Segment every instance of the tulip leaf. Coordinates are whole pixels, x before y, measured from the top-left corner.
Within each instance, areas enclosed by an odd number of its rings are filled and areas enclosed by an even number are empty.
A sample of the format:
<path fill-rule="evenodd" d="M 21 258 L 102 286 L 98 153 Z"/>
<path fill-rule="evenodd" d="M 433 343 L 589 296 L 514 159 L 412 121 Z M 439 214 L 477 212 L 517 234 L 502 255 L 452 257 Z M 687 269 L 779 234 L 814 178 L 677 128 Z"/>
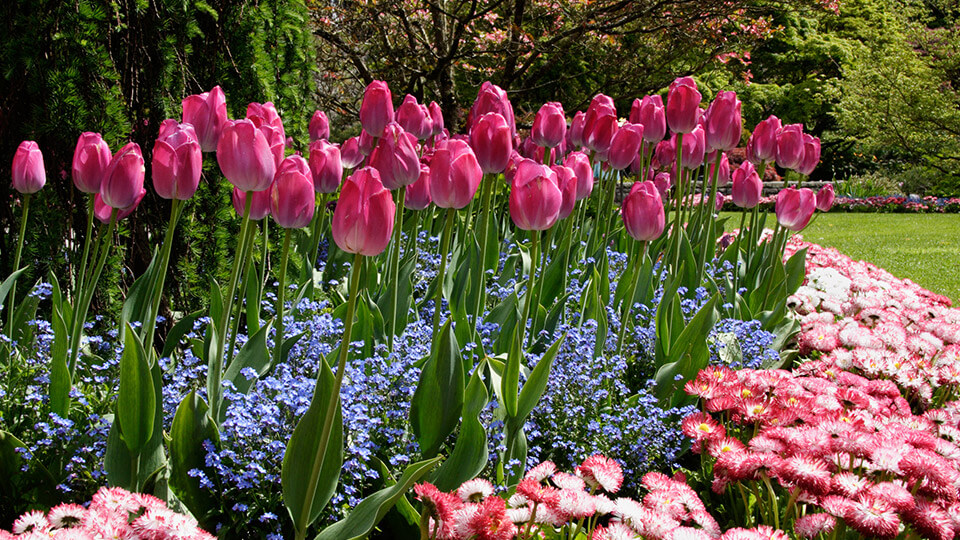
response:
<path fill-rule="evenodd" d="M 789 296 L 795 293 L 806 277 L 806 268 L 805 264 L 806 260 L 807 248 L 804 248 L 794 253 L 788 260 L 785 266 L 787 276 L 786 281 L 786 294 Z"/>
<path fill-rule="evenodd" d="M 174 324 L 170 331 L 167 334 L 165 343 L 160 356 L 160 358 L 169 357 L 178 346 L 183 336 L 192 329 L 195 322 L 204 313 L 201 309 L 185 316 Z"/>
<path fill-rule="evenodd" d="M 222 379 L 223 361 L 219 348 L 218 335 L 216 325 L 212 320 L 207 326 L 202 347 L 203 357 L 207 360 L 208 374 L 206 383 L 208 400 L 212 410 L 218 410 L 222 401 Z"/>
<path fill-rule="evenodd" d="M 507 286 L 510 280 L 516 278 L 516 274 L 518 258 L 517 254 L 512 254 L 507 256 L 504 262 L 503 268 L 497 279 L 498 283 L 502 286 Z M 495 253 L 500 250 L 496 249 L 491 249 L 488 251 Z"/>
<path fill-rule="evenodd" d="M 261 299 L 262 295 L 261 282 L 255 272 L 253 272 L 253 262 L 248 267 L 251 273 L 244 277 L 246 285 L 245 296 L 245 308 L 244 312 L 248 335 L 251 335 L 259 330 L 261 325 Z"/>
<path fill-rule="evenodd" d="M 565 333 L 552 344 L 548 350 L 543 354 L 527 378 L 520 392 L 516 412 L 513 416 L 520 422 L 524 422 L 540 400 L 547 386 L 553 361 L 566 337 Z"/>
<path fill-rule="evenodd" d="M 72 379 L 68 363 L 68 345 L 69 337 L 68 330 L 58 305 L 53 305 L 52 322 L 51 320 L 54 337 L 50 355 L 50 386 L 49 391 L 51 411 L 62 418 L 67 418 L 70 405 L 69 392 L 72 386 Z"/>
<path fill-rule="evenodd" d="M 501 301 L 491 310 L 486 318 L 486 322 L 491 323 L 496 323 L 499 328 L 499 333 L 494 345 L 494 351 L 497 355 L 508 351 L 510 346 L 510 341 L 513 335 L 520 316 L 518 309 L 519 299 L 515 291 Z"/>
<path fill-rule="evenodd" d="M 11 273 L 0 285 L 0 305 L 6 307 L 6 299 L 11 289 L 21 275 L 26 271 L 27 267 L 25 267 Z"/>
<path fill-rule="evenodd" d="M 328 527 L 315 537 L 315 540 L 358 540 L 367 537 L 390 509 L 402 499 L 407 491 L 422 478 L 441 460 L 440 456 L 409 465 L 398 480 L 393 485 L 380 490 L 362 500 L 343 520 L 339 521 Z"/>
<path fill-rule="evenodd" d="M 464 397 L 464 371 L 456 338 L 449 320 L 443 325 L 433 352 L 423 367 L 410 407 L 410 421 L 412 430 L 421 448 L 421 455 L 429 458 L 435 456 L 443 443 L 456 427 L 459 421 Z"/>
<path fill-rule="evenodd" d="M 518 406 L 518 396 L 521 358 L 523 355 L 523 349 L 520 339 L 519 329 L 515 329 L 511 347 L 507 357 L 501 381 L 501 392 L 503 399 L 503 404 L 507 415 L 512 417 L 516 415 Z"/>
<path fill-rule="evenodd" d="M 159 269 L 158 261 L 159 257 L 157 248 L 155 246 L 150 263 L 144 273 L 135 280 L 128 292 L 121 311 L 121 328 L 127 323 L 139 322 L 145 324 L 141 328 L 141 333 L 146 325 L 146 319 L 152 311 L 152 305 Z M 146 349 L 153 344 L 145 344 Z M 138 333 L 142 340 L 144 336 Z"/>
<path fill-rule="evenodd" d="M 223 380 L 231 383 L 239 393 L 246 394 L 254 384 L 254 380 L 262 376 L 267 372 L 270 365 L 270 353 L 267 347 L 267 337 L 273 321 L 270 321 L 249 338 L 224 372 Z M 221 422 L 225 417 L 225 408 L 220 410 Z M 245 368 L 250 368 L 251 372 Z"/>
<path fill-rule="evenodd" d="M 170 434 L 170 485 L 177 497 L 202 524 L 205 517 L 216 508 L 217 500 L 210 491 L 201 488 L 199 479 L 190 475 L 190 471 L 196 469 L 202 470 L 211 481 L 218 482 L 215 470 L 205 464 L 207 451 L 204 447 L 204 442 L 208 440 L 218 447 L 220 439 L 216 425 L 210 417 L 208 405 L 192 390 L 179 404 L 172 423 Z"/>
<path fill-rule="evenodd" d="M 472 479 L 484 469 L 488 460 L 488 445 L 486 430 L 478 418 L 488 401 L 488 392 L 481 376 L 483 365 L 478 365 L 466 388 L 462 419 L 454 448 L 449 458 L 439 469 L 433 483 L 442 491 L 454 490 L 466 481 Z"/>
<path fill-rule="evenodd" d="M 655 376 L 656 385 L 655 393 L 662 403 L 669 406 L 678 406 L 686 397 L 682 389 L 685 380 L 693 379 L 698 372 L 706 366 L 709 360 L 709 349 L 705 339 L 716 320 L 716 307 L 720 296 L 715 294 L 694 316 L 673 341 L 669 353 L 668 363 L 659 366 Z"/>
<path fill-rule="evenodd" d="M 137 454 L 142 450 L 153 434 L 154 421 L 157 403 L 149 366 L 143 346 L 129 322 L 124 327 L 124 347 L 120 362 L 120 377 L 117 406 L 117 418 L 124 442 L 131 453 Z"/>
<path fill-rule="evenodd" d="M 40 301 L 40 296 L 36 295 L 28 295 L 20 300 L 14 314 L 13 340 L 20 344 L 33 344 L 35 325 L 28 324 L 36 319 L 36 314 Z M 70 326 L 64 318 L 66 328 Z M 38 280 L 37 284 L 41 283 Z"/>
<path fill-rule="evenodd" d="M 220 285 L 213 279 L 211 279 L 210 293 L 209 314 L 212 324 L 216 326 L 216 329 L 218 336 L 227 330 L 223 328 L 219 328 L 223 314 L 224 306 L 223 294 Z M 229 326 L 229 321 L 227 323 Z"/>

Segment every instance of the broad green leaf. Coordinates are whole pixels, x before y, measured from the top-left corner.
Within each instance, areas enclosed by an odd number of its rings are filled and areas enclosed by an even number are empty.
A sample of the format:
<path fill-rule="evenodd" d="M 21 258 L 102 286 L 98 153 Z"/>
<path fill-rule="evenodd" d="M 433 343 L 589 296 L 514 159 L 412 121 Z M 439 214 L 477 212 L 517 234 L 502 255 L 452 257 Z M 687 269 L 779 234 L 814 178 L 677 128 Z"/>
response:
<path fill-rule="evenodd" d="M 25 267 L 11 273 L 0 285 L 0 305 L 7 307 L 5 303 L 7 295 L 9 294 L 10 290 L 16 282 L 19 277 L 26 271 L 27 267 Z"/>
<path fill-rule="evenodd" d="M 14 314 L 13 339 L 22 346 L 28 346 L 33 344 L 35 326 L 28 323 L 36 319 L 36 314 L 40 301 L 40 296 L 26 296 L 20 300 Z M 70 327 L 67 323 L 65 318 L 65 326 Z"/>
<path fill-rule="evenodd" d="M 536 406 L 547 386 L 553 361 L 566 337 L 565 333 L 552 344 L 537 363 L 526 380 L 520 392 L 515 417 L 520 421 L 524 421 Z"/>
<path fill-rule="evenodd" d="M 441 329 L 434 353 L 429 357 L 421 372 L 417 387 L 411 400 L 410 413 L 411 428 L 421 448 L 421 455 L 429 458 L 437 454 L 442 444 L 458 424 L 463 404 L 465 379 L 458 345 L 448 319 Z"/>
<path fill-rule="evenodd" d="M 70 405 L 69 392 L 72 386 L 72 378 L 68 363 L 68 345 L 69 337 L 68 330 L 58 306 L 54 304 L 52 316 L 52 326 L 54 337 L 50 357 L 50 403 L 51 411 L 63 418 L 67 418 Z"/>
<path fill-rule="evenodd" d="M 219 446 L 219 432 L 209 414 L 208 405 L 192 390 L 179 404 L 172 423 L 170 434 L 170 485 L 177 497 L 202 524 L 206 517 L 217 508 L 217 500 L 210 491 L 201 488 L 199 479 L 190 476 L 189 471 L 196 469 L 204 470 L 210 480 L 216 483 L 218 479 L 214 470 L 206 466 L 206 450 L 203 445 L 205 440 L 209 440 L 215 445 Z"/>
<path fill-rule="evenodd" d="M 128 292 L 121 311 L 121 328 L 127 323 L 139 322 L 146 323 L 145 319 L 151 311 L 151 305 L 157 280 L 159 254 L 155 246 L 151 261 L 144 273 L 135 280 Z"/>
<path fill-rule="evenodd" d="M 201 309 L 185 316 L 180 320 L 176 322 L 167 334 L 163 349 L 160 358 L 169 357 L 178 346 L 183 336 L 192 329 L 194 322 L 204 313 Z"/>
<path fill-rule="evenodd" d="M 495 323 L 499 326 L 499 333 L 494 345 L 494 353 L 499 354 L 507 352 L 512 342 L 512 338 L 520 317 L 519 308 L 519 300 L 515 291 L 501 301 L 491 310 L 486 318 L 486 322 Z"/>
<path fill-rule="evenodd" d="M 136 454 L 142 450 L 153 434 L 154 421 L 157 404 L 150 369 L 143 346 L 129 322 L 124 327 L 124 348 L 120 362 L 120 378 L 117 405 L 117 420 L 120 426 L 124 442 L 131 453 Z"/>
<path fill-rule="evenodd" d="M 254 383 L 255 379 L 265 375 L 270 365 L 270 353 L 267 347 L 267 335 L 272 325 L 272 320 L 262 327 L 253 335 L 246 342 L 224 372 L 223 380 L 231 382 L 241 394 L 246 394 Z M 255 373 L 255 377 L 249 378 L 241 372 L 245 368 L 251 368 Z M 224 416 L 226 410 L 220 410 L 220 417 Z"/>
<path fill-rule="evenodd" d="M 714 295 L 695 315 L 671 345 L 671 349 L 666 364 L 660 365 L 655 375 L 656 387 L 655 393 L 664 405 L 678 406 L 686 397 L 682 389 L 685 380 L 692 379 L 709 362 L 709 350 L 705 339 L 716 320 L 716 306 L 720 296 Z"/>
<path fill-rule="evenodd" d="M 216 330 L 219 335 L 227 330 L 223 328 L 219 328 L 223 314 L 224 306 L 224 302 L 222 290 L 216 280 L 211 279 L 210 290 L 209 314 L 213 325 L 217 326 Z M 227 321 L 227 325 L 229 326 L 229 321 Z"/>
<path fill-rule="evenodd" d="M 473 478 L 483 470 L 487 463 L 488 458 L 487 437 L 486 430 L 478 418 L 488 401 L 488 394 L 481 376 L 483 365 L 478 365 L 466 388 L 462 419 L 454 448 L 449 458 L 439 469 L 433 483 L 442 491 L 454 490 L 464 482 Z"/>
<path fill-rule="evenodd" d="M 524 353 L 523 347 L 520 341 L 519 329 L 515 330 L 511 348 L 508 354 L 501 380 L 501 391 L 503 398 L 503 405 L 508 416 L 515 416 L 517 412 L 519 387 L 520 367 Z"/>
<path fill-rule="evenodd" d="M 252 272 L 254 264 L 252 260 L 248 267 L 249 273 L 243 277 L 247 287 L 244 290 L 245 298 L 244 315 L 247 327 L 247 333 L 252 334 L 256 332 L 260 329 L 261 319 L 261 300 L 262 294 L 261 283 L 257 276 L 256 272 Z"/>
<path fill-rule="evenodd" d="M 807 248 L 803 248 L 790 257 L 785 266 L 787 276 L 786 281 L 786 292 L 787 296 L 794 294 L 802 283 L 806 276 L 806 269 L 805 264 L 806 260 Z"/>

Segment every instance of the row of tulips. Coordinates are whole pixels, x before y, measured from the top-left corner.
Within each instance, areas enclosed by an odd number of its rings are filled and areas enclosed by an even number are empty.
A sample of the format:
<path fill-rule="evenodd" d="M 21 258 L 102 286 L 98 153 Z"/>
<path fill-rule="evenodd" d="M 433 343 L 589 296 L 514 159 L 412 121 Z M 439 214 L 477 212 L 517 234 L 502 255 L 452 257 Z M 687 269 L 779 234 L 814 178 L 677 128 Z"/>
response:
<path fill-rule="evenodd" d="M 635 100 L 628 121 L 620 122 L 612 99 L 600 94 L 568 124 L 561 104 L 549 102 L 537 112 L 528 138 L 521 139 L 506 92 L 485 82 L 468 115 L 466 135 L 450 135 L 436 104 L 422 105 L 409 95 L 395 111 L 388 85 L 376 80 L 366 88 L 360 112 L 361 134 L 338 145 L 329 141 L 329 121 L 320 110 L 311 118 L 309 155 L 290 154 L 281 116 L 271 103 L 250 103 L 243 119 L 229 120 L 221 89 L 183 99 L 183 118 L 163 121 L 152 153 L 151 174 L 157 194 L 173 202 L 165 239 L 148 270 L 130 289 L 119 329 L 124 343 L 116 418 L 107 447 L 111 482 L 139 491 L 154 470 L 168 469 L 173 492 L 199 516 L 197 480 L 186 473 L 202 463 L 202 441 L 217 439 L 224 413 L 223 385 L 229 383 L 242 392 L 278 364 L 298 337 L 284 335 L 286 277 L 294 229 L 307 229 L 297 235 L 306 284 L 299 294 L 312 290 L 319 243 L 327 225 L 327 201 L 339 192 L 328 230 L 340 252 L 354 255 L 344 303 L 337 309 L 345 327 L 337 362 L 321 362 L 315 394 L 289 442 L 283 466 L 283 492 L 297 538 L 303 538 L 332 495 L 341 467 L 343 438 L 339 396 L 354 325 L 376 304 L 382 315 L 390 351 L 412 308 L 407 260 L 415 258 L 419 228 L 440 232 L 439 270 L 431 289 L 434 350 L 425 360 L 410 423 L 425 460 L 409 466 L 396 490 L 418 481 L 438 461 L 443 442 L 456 429 L 470 385 L 490 386 L 484 395 L 502 395 L 506 409 L 505 461 L 526 459 L 523 423 L 543 391 L 557 343 L 541 343 L 538 331 L 547 329 L 573 264 L 579 266 L 593 297 L 610 297 L 608 246 L 619 245 L 631 255 L 614 297 L 621 321 L 618 351 L 625 345 L 633 304 L 654 298 L 656 272 L 668 276 L 658 314 L 658 380 L 666 401 L 685 400 L 680 387 L 706 363 L 705 335 L 720 309 L 721 295 L 744 318 L 760 318 L 769 329 L 785 325 L 785 300 L 803 278 L 803 253 L 782 264 L 785 238 L 808 224 L 816 206 L 827 209 L 833 193 L 788 187 L 777 198 L 775 236 L 761 244 L 759 234 L 767 216 L 757 213 L 761 176 L 770 163 L 808 175 L 819 159 L 819 141 L 773 116 L 758 125 L 747 143 L 748 161 L 732 172 L 725 154 L 740 144 L 741 105 L 734 92 L 721 92 L 705 111 L 695 82 L 687 76 L 671 84 L 665 106 L 660 95 Z M 206 395 L 185 395 L 175 418 L 169 452 L 163 442 L 158 351 L 153 348 L 157 315 L 178 219 L 201 181 L 204 152 L 215 152 L 220 171 L 233 187 L 233 204 L 243 222 L 227 287 L 211 284 L 210 325 L 193 352 L 208 363 Z M 144 196 L 145 160 L 137 144 L 129 143 L 114 155 L 99 135 L 85 132 L 78 141 L 73 167 L 74 185 L 90 197 L 84 253 L 73 291 L 61 294 L 55 279 L 51 409 L 65 417 L 89 305 L 110 248 L 115 223 L 131 213 Z M 269 214 L 284 233 L 274 320 L 264 323 L 258 315 L 266 269 L 258 277 L 251 263 L 259 222 Z M 523 267 L 527 278 L 500 311 L 487 313 L 486 281 L 498 268 L 499 246 L 522 231 L 529 236 Z M 701 286 L 704 267 L 719 256 L 736 268 L 727 284 L 711 283 L 713 297 L 688 325 L 680 311 L 679 289 Z M 734 244 L 718 254 L 720 229 L 714 215 L 718 186 L 733 179 L 734 202 L 753 212 Z M 14 185 L 24 193 L 24 225 L 30 195 L 42 187 L 45 177 L 39 148 L 28 140 L 14 158 Z M 476 363 L 459 361 L 461 343 L 476 342 L 476 327 L 485 316 L 499 323 L 501 339 L 491 349 L 472 352 Z M 547 351 L 521 387 L 520 374 L 525 350 Z M 614 207 L 622 182 L 633 182 L 620 205 L 621 230 Z M 170 332 L 176 337 L 202 313 L 193 313 Z M 242 319 L 246 321 L 248 338 L 234 355 Z M 107 228 L 93 240 L 94 217 Z M 275 324 L 272 353 L 267 348 L 268 335 Z M 503 222 L 506 205 L 515 233 Z M 267 224 L 263 222 L 261 245 L 266 249 Z M 403 232 L 415 240 L 404 248 Z"/>

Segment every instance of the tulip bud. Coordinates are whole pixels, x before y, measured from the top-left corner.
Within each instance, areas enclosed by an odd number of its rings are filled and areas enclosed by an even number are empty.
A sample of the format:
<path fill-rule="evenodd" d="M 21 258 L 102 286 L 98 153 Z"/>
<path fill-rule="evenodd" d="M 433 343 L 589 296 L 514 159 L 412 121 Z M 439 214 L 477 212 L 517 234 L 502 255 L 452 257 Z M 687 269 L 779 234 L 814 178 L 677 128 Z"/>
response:
<path fill-rule="evenodd" d="M 776 159 L 777 151 L 777 134 L 781 127 L 781 121 L 775 116 L 771 115 L 766 120 L 762 121 L 757 125 L 748 141 L 747 150 L 747 156 L 750 161 L 756 165 Z"/>
<path fill-rule="evenodd" d="M 360 150 L 359 137 L 354 136 L 348 139 L 344 142 L 340 150 L 342 167 L 345 169 L 355 169 L 363 160 L 364 156 Z"/>
<path fill-rule="evenodd" d="M 623 199 L 621 213 L 625 228 L 629 235 L 639 241 L 653 241 L 660 237 L 665 227 L 665 215 L 664 208 L 660 193 L 654 183 L 650 181 L 634 183 L 629 194 Z"/>
<path fill-rule="evenodd" d="M 694 80 L 690 77 L 683 77 L 675 80 L 670 86 L 665 111 L 667 123 L 672 131 L 676 133 L 690 133 L 697 126 L 700 115 L 700 107 L 701 95 Z"/>
<path fill-rule="evenodd" d="M 430 193 L 430 170 L 428 166 L 422 164 L 419 178 L 405 190 L 405 207 L 415 210 L 423 210 L 428 208 L 432 201 Z"/>
<path fill-rule="evenodd" d="M 13 158 L 12 171 L 12 186 L 21 193 L 26 194 L 37 193 L 45 184 L 46 177 L 42 153 L 35 141 L 23 141 L 18 147 Z"/>
<path fill-rule="evenodd" d="M 572 168 L 562 165 L 555 165 L 550 168 L 556 174 L 558 186 L 561 192 L 562 200 L 559 212 L 558 219 L 565 219 L 571 214 L 575 206 L 577 191 L 577 177 Z"/>
<path fill-rule="evenodd" d="M 498 113 L 486 113 L 474 122 L 470 132 L 470 142 L 481 168 L 485 174 L 504 172 L 513 149 L 511 130 L 503 116 Z"/>
<path fill-rule="evenodd" d="M 316 141 L 329 139 L 330 134 L 330 130 L 328 117 L 323 111 L 317 110 L 313 115 L 309 123 L 309 127 L 308 127 L 310 142 L 312 143 Z"/>
<path fill-rule="evenodd" d="M 392 122 L 385 127 L 377 146 L 370 155 L 369 164 L 378 170 L 382 182 L 388 190 L 395 190 L 413 183 L 419 176 L 420 168 L 419 157 L 417 153 L 417 140 L 415 136 L 404 131 L 402 127 L 396 122 Z"/>
<path fill-rule="evenodd" d="M 671 178 L 671 174 L 667 172 L 661 172 L 656 175 L 653 181 L 661 197 L 661 200 L 669 198 L 669 193 L 672 186 Z"/>
<path fill-rule="evenodd" d="M 325 139 L 313 141 L 309 149 L 309 164 L 315 192 L 320 193 L 334 193 L 339 188 L 343 172 L 342 158 L 340 148 L 335 144 L 328 143 Z"/>
<path fill-rule="evenodd" d="M 250 220 L 258 221 L 270 214 L 271 196 L 271 191 L 268 187 L 268 189 L 251 193 L 251 206 L 249 216 Z M 237 188 L 232 189 L 232 203 L 237 214 L 242 217 L 245 211 L 246 197 L 246 193 Z"/>
<path fill-rule="evenodd" d="M 748 209 L 754 208 L 758 204 L 762 194 L 762 182 L 753 164 L 749 161 L 744 161 L 732 174 L 732 184 L 731 191 L 733 203 L 738 207 Z"/>
<path fill-rule="evenodd" d="M 424 105 L 419 104 L 414 96 L 407 94 L 402 103 L 396 110 L 396 122 L 407 132 L 411 134 L 420 140 L 424 140 L 433 134 L 433 123 L 428 108 Z"/>
<path fill-rule="evenodd" d="M 587 155 L 582 152 L 571 152 L 565 159 L 563 164 L 573 170 L 577 178 L 576 200 L 578 201 L 589 197 L 592 192 L 594 184 L 593 168 Z"/>
<path fill-rule="evenodd" d="M 782 127 L 777 134 L 777 152 L 776 159 L 777 165 L 783 168 L 796 170 L 803 164 L 804 152 L 804 145 L 802 128 L 802 124 L 793 124 Z"/>
<path fill-rule="evenodd" d="M 563 196 L 557 182 L 557 174 L 547 166 L 525 159 L 519 163 L 512 180 L 509 202 L 510 214 L 515 225 L 522 230 L 547 230 L 557 221 L 563 200 Z"/>
<path fill-rule="evenodd" d="M 432 136 L 436 136 L 443 132 L 444 128 L 444 122 L 442 110 L 437 102 L 433 101 L 428 107 L 428 112 L 429 110 L 432 126 Z"/>
<path fill-rule="evenodd" d="M 108 224 L 111 218 L 114 208 L 105 203 L 100 193 L 96 193 L 94 200 L 94 215 L 101 223 Z M 141 188 L 140 193 L 136 196 L 132 205 L 125 209 L 118 211 L 117 220 L 119 222 L 132 214 L 142 200 L 146 193 L 146 188 Z"/>
<path fill-rule="evenodd" d="M 622 170 L 628 167 L 638 157 L 643 138 L 644 126 L 638 124 L 624 123 L 616 132 L 612 139 L 610 147 L 606 157 L 609 164 L 613 169 Z"/>
<path fill-rule="evenodd" d="M 563 139 L 566 133 L 566 120 L 562 105 L 557 102 L 548 102 L 541 106 L 534 119 L 531 133 L 531 137 L 535 144 L 542 147 L 551 148 L 559 146 Z"/>
<path fill-rule="evenodd" d="M 835 199 L 835 194 L 833 184 L 827 184 L 818 191 L 816 195 L 816 208 L 822 212 L 828 212 L 831 208 Z"/>
<path fill-rule="evenodd" d="M 432 200 L 438 207 L 460 209 L 465 207 L 473 198 L 481 180 L 483 173 L 476 156 L 470 146 L 464 141 L 453 139 L 448 139 L 438 144 L 430 164 L 430 190 Z"/>
<path fill-rule="evenodd" d="M 190 124 L 178 124 L 175 120 L 167 119 L 161 127 L 160 136 L 154 144 L 152 160 L 152 176 L 155 190 L 161 198 L 168 199 L 189 200 L 197 190 L 202 170 L 202 151 L 194 129 Z"/>
<path fill-rule="evenodd" d="M 366 87 L 359 114 L 361 125 L 365 131 L 374 137 L 380 137 L 385 127 L 394 120 L 394 111 L 391 92 L 386 82 L 374 80 Z"/>
<path fill-rule="evenodd" d="M 222 128 L 228 121 L 224 92 L 219 86 L 215 86 L 211 91 L 201 94 L 188 96 L 182 100 L 182 123 L 192 125 L 196 131 L 202 151 L 207 152 L 216 151 Z"/>
<path fill-rule="evenodd" d="M 102 176 L 113 156 L 107 144 L 98 133 L 83 132 L 78 139 L 72 163 L 72 176 L 74 184 L 82 193 L 98 193 Z"/>
<path fill-rule="evenodd" d="M 224 126 L 217 147 L 217 161 L 225 177 L 236 187 L 243 191 L 262 191 L 268 188 L 273 180 L 277 166 L 274 154 L 264 133 L 249 119 L 230 121 Z"/>
<path fill-rule="evenodd" d="M 741 138 L 742 131 L 741 102 L 737 98 L 736 93 L 731 91 L 720 91 L 705 113 L 705 140 L 708 151 L 718 150 L 729 151 L 737 147 Z"/>
<path fill-rule="evenodd" d="M 571 125 L 567 133 L 569 140 L 569 146 L 579 149 L 584 146 L 583 132 L 585 121 L 585 113 L 582 111 L 577 111 L 574 116 L 571 122 Z"/>
<path fill-rule="evenodd" d="M 695 169 L 703 164 L 705 155 L 705 144 L 704 131 L 702 127 L 698 125 L 682 139 L 682 153 L 681 160 L 682 166 L 686 169 Z"/>
<path fill-rule="evenodd" d="M 372 256 L 380 254 L 389 243 L 393 230 L 396 208 L 391 193 L 383 187 L 376 169 L 369 167 L 364 167 L 353 174 L 345 181 L 335 208 L 332 220 L 332 234 L 337 245 L 341 250 L 351 253 Z"/>
<path fill-rule="evenodd" d="M 289 166 L 282 166 L 275 180 L 269 189 L 271 214 L 278 225 L 284 228 L 295 229 L 306 227 L 313 219 L 316 203 L 316 197 L 312 180 L 309 177 L 309 169 L 304 173 L 300 163 L 294 162 L 294 158 L 304 161 L 298 156 L 292 156 L 283 163 L 291 162 Z"/>
<path fill-rule="evenodd" d="M 727 154 L 723 153 L 721 157 L 719 169 L 719 174 L 716 180 L 718 187 L 723 187 L 730 183 L 731 177 L 731 170 Z M 710 162 L 708 175 L 712 178 L 714 174 L 714 169 L 715 155 L 712 155 L 706 159 Z"/>
<path fill-rule="evenodd" d="M 781 190 L 777 196 L 775 208 L 777 219 L 780 225 L 794 232 L 798 232 L 805 228 L 813 215 L 817 203 L 816 196 L 809 188 L 796 189 L 791 187 Z"/>
<path fill-rule="evenodd" d="M 804 156 L 801 164 L 797 171 L 805 175 L 809 176 L 819 163 L 821 151 L 820 139 L 804 133 Z"/>
<path fill-rule="evenodd" d="M 510 129 L 512 136 L 516 134 L 515 118 L 513 108 L 505 91 L 486 80 L 481 86 L 476 99 L 470 111 L 469 116 L 468 126 L 472 127 L 478 120 L 483 115 L 487 113 L 498 113 L 503 117 Z"/>
<path fill-rule="evenodd" d="M 649 143 L 657 143 L 661 141 L 666 134 L 666 123 L 665 110 L 661 96 L 657 95 L 652 96 L 648 95 L 641 100 L 635 100 L 631 109 L 629 120 L 631 123 L 644 125 L 644 140 Z"/>
<path fill-rule="evenodd" d="M 126 145 L 114 155 L 104 174 L 101 184 L 100 193 L 104 203 L 108 206 L 122 210 L 127 209 L 137 204 L 143 187 L 145 175 L 145 165 L 139 145 L 131 142 Z"/>

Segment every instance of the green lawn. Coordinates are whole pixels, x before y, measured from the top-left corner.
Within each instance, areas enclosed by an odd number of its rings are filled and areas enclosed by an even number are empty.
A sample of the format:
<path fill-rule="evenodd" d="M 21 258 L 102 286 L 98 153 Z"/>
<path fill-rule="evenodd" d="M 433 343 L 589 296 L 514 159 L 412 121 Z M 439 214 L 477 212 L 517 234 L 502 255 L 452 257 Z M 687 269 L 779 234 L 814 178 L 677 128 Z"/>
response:
<path fill-rule="evenodd" d="M 927 289 L 950 297 L 956 305 L 960 305 L 960 214 L 879 214 L 857 213 L 830 213 L 818 215 L 810 226 L 801 233 L 807 241 L 836 248 L 854 259 L 868 261 L 887 270 L 897 277 L 910 279 Z M 727 222 L 734 227 L 739 223 L 738 217 Z"/>

